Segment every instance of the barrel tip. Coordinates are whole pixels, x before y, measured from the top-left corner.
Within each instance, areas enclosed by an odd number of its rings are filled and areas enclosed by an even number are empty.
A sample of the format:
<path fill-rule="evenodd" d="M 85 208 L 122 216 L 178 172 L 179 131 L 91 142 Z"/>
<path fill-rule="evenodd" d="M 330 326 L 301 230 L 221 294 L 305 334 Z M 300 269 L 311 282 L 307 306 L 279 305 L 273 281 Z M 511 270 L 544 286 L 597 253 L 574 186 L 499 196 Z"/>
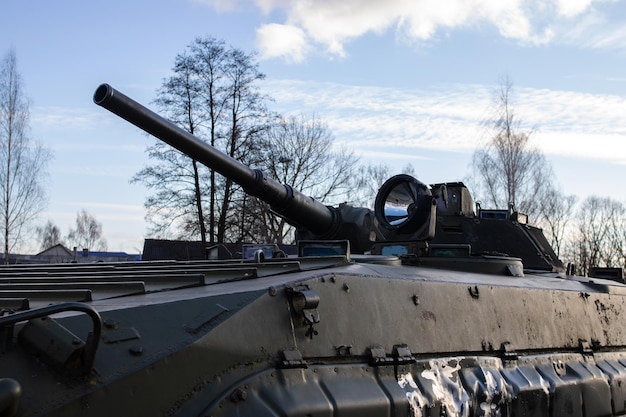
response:
<path fill-rule="evenodd" d="M 109 97 L 113 94 L 113 89 L 109 84 L 103 83 L 96 90 L 93 97 L 94 102 L 99 105 L 102 103 Z"/>

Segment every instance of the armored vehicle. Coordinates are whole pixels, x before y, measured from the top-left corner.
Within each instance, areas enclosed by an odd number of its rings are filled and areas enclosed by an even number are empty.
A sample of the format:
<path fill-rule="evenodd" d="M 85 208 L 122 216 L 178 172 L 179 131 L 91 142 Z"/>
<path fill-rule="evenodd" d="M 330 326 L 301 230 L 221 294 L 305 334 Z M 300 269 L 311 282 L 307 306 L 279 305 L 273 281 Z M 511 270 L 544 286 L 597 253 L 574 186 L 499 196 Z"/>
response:
<path fill-rule="evenodd" d="M 345 205 L 331 208 L 226 156 L 104 83 L 94 93 L 95 102 L 240 184 L 250 194 L 263 200 L 298 228 L 298 255 L 287 256 L 266 246 L 248 248 L 246 259 L 4 267 L 0 270 L 2 354 L 0 358 L 0 416 L 290 416 L 294 417 L 371 416 L 407 417 L 428 416 L 606 416 L 626 414 L 626 287 L 617 281 L 575 276 L 559 262 L 540 230 L 525 223 L 524 216 L 511 210 L 477 210 L 463 183 L 426 185 L 407 175 L 394 176 L 381 187 L 373 210 Z"/>

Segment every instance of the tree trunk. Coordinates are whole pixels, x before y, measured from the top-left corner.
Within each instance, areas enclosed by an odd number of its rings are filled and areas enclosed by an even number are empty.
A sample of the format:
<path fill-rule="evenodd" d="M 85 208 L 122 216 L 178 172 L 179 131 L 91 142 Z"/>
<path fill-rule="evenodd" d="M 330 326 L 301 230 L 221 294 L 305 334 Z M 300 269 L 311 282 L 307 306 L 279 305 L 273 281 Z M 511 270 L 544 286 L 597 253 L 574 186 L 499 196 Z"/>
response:
<path fill-rule="evenodd" d="M 232 180 L 226 179 L 225 183 L 223 200 L 221 212 L 219 218 L 217 232 L 217 243 L 224 243 L 225 234 L 226 230 L 226 222 L 227 214 L 229 206 L 230 194 L 232 186 Z"/>
<path fill-rule="evenodd" d="M 197 162 L 195 159 L 192 161 L 194 176 L 195 196 L 198 218 L 199 225 L 201 237 L 202 247 L 206 249 L 207 246 L 206 235 L 206 230 L 203 212 L 202 205 L 201 192 L 200 188 L 199 175 Z M 204 257 L 206 257 L 206 250 L 204 252 Z"/>
<path fill-rule="evenodd" d="M 9 116 L 9 129 L 7 141 L 7 160 L 5 184 L 5 196 L 4 219 L 4 241 L 5 245 L 4 252 L 4 261 L 5 265 L 9 265 L 9 243 L 10 225 L 11 203 L 11 190 L 12 174 L 11 170 L 12 158 L 13 135 L 12 128 L 13 121 L 12 120 L 12 113 Z M 13 108 L 13 104 L 11 103 L 9 108 Z"/>

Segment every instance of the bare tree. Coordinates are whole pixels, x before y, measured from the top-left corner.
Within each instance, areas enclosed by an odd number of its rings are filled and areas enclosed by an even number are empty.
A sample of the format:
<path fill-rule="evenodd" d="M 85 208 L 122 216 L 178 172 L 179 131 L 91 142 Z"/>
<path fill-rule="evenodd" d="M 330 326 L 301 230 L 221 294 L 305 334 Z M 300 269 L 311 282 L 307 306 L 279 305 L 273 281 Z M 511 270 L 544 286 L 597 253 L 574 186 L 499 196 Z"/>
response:
<path fill-rule="evenodd" d="M 282 183 L 287 184 L 307 195 L 327 204 L 336 203 L 345 196 L 350 186 L 351 173 L 358 160 L 350 151 L 334 148 L 334 139 L 326 124 L 316 116 L 310 118 L 298 116 L 279 117 L 266 132 L 260 167 L 267 175 Z M 294 238 L 293 229 L 285 220 L 271 212 L 268 205 L 253 198 L 247 196 L 245 209 L 236 210 L 246 216 L 241 225 L 242 236 L 240 240 L 279 243 L 292 243 Z"/>
<path fill-rule="evenodd" d="M 416 176 L 414 166 L 410 163 L 406 164 L 400 172 L 393 172 L 387 164 L 370 164 L 360 165 L 351 171 L 351 185 L 347 193 L 347 200 L 352 206 L 367 207 L 372 208 L 379 189 L 385 181 L 393 175 L 400 173 Z"/>
<path fill-rule="evenodd" d="M 223 41 L 212 38 L 198 38 L 181 54 L 177 56 L 172 76 L 164 81 L 158 92 L 157 105 L 174 123 L 234 158 L 246 163 L 251 163 L 255 139 L 264 128 L 267 115 L 264 103 L 268 98 L 259 93 L 257 83 L 265 77 L 259 70 L 253 54 L 247 54 L 240 50 L 226 46 Z M 131 181 L 144 183 L 154 193 L 147 198 L 148 220 L 152 226 L 152 233 L 166 234 L 173 230 L 176 237 L 191 239 L 199 235 L 203 241 L 222 242 L 227 234 L 226 228 L 233 227 L 230 210 L 234 194 L 239 189 L 232 182 L 197 164 L 193 159 L 183 155 L 160 142 L 148 148 L 150 158 L 157 161 L 157 165 L 146 167 L 135 175 Z M 204 213 L 208 205 L 208 231 Z"/>
<path fill-rule="evenodd" d="M 622 203 L 611 199 L 592 196 L 583 201 L 576 215 L 576 227 L 568 251 L 568 258 L 576 264 L 578 274 L 587 275 L 592 267 L 625 267 L 624 237 L 626 236 L 625 221 L 626 209 Z"/>
<path fill-rule="evenodd" d="M 29 102 L 25 95 L 22 79 L 18 71 L 15 51 L 10 51 L 0 64 L 0 215 L 5 263 L 9 263 L 9 254 L 22 243 L 29 225 L 43 209 L 46 203 L 46 194 L 42 183 L 47 178 L 47 166 L 52 154 L 40 144 L 31 139 L 28 134 L 29 122 Z"/>
<path fill-rule="evenodd" d="M 202 197 L 201 180 L 204 170 L 194 159 L 184 155 L 170 146 L 157 140 L 147 151 L 150 158 L 159 161 L 157 165 L 149 166 L 136 173 L 131 182 L 141 182 L 155 192 L 146 199 L 149 222 L 152 226 L 152 234 L 163 235 L 174 223 L 182 230 L 182 235 L 196 235 L 198 230 L 203 244 L 207 241 Z M 207 115 L 205 111 L 202 90 L 203 86 L 197 76 L 196 63 L 194 58 L 187 53 L 176 56 L 172 77 L 164 80 L 155 103 L 171 121 L 191 133 L 198 135 L 206 121 Z"/>
<path fill-rule="evenodd" d="M 40 243 L 40 249 L 43 250 L 50 248 L 60 243 L 62 243 L 61 238 L 61 231 L 52 221 L 48 220 L 44 226 L 37 227 L 36 232 L 37 230 L 38 239 Z"/>
<path fill-rule="evenodd" d="M 195 184 L 197 164 L 193 164 L 191 159 L 184 156 L 174 149 L 163 143 L 156 143 L 148 149 L 148 153 L 151 158 L 158 161 L 158 163 L 144 168 L 133 177 L 132 182 L 142 182 L 148 189 L 154 191 L 146 199 L 144 204 L 147 210 L 146 218 L 151 227 L 150 234 L 162 237 L 167 236 L 174 230 L 176 234 L 175 238 L 182 239 L 197 236 L 199 215 L 195 191 Z"/>
<path fill-rule="evenodd" d="M 97 221 L 95 217 L 83 209 L 77 214 L 76 221 L 76 228 L 69 230 L 66 240 L 71 247 L 76 247 L 80 249 L 88 249 L 98 251 L 107 251 L 107 244 L 106 240 L 102 235 L 102 224 Z"/>
<path fill-rule="evenodd" d="M 512 93 L 513 84 L 506 77 L 501 83 L 496 95 L 496 108 L 494 118 L 488 122 L 493 131 L 487 144 L 474 152 L 472 159 L 472 171 L 470 179 L 476 199 L 494 208 L 507 208 L 511 205 L 532 217 L 537 217 L 539 210 L 539 202 L 537 196 L 546 195 L 548 189 L 552 189 L 553 177 L 551 167 L 541 152 L 529 142 L 533 130 L 522 130 L 520 121 L 516 119 L 512 104 L 513 100 Z"/>
<path fill-rule="evenodd" d="M 247 54 L 241 50 L 231 49 L 229 53 L 229 62 L 227 66 L 226 77 L 228 81 L 228 88 L 225 93 L 228 98 L 225 105 L 225 116 L 228 126 L 225 137 L 225 153 L 231 157 L 249 165 L 253 165 L 257 159 L 255 141 L 262 140 L 262 135 L 268 127 L 269 113 L 265 104 L 270 98 L 261 94 L 258 87 L 258 82 L 264 79 L 265 75 L 259 71 L 254 54 Z M 234 215 L 230 210 L 234 195 L 239 188 L 230 178 L 226 177 L 223 184 L 221 205 L 217 227 L 217 242 L 224 242 L 229 226 L 236 226 L 236 221 L 228 223 L 228 217 Z"/>
<path fill-rule="evenodd" d="M 389 166 L 385 164 L 368 164 L 366 165 L 361 165 L 357 168 L 352 180 L 353 185 L 348 192 L 348 200 L 352 205 L 372 208 L 374 205 L 374 201 L 379 188 L 391 176 Z"/>
<path fill-rule="evenodd" d="M 551 189 L 546 195 L 539 197 L 539 220 L 538 225 L 542 227 L 549 241 L 557 256 L 560 258 L 567 226 L 572 216 L 577 199 L 576 195 L 565 195 L 560 191 L 556 189 Z"/>

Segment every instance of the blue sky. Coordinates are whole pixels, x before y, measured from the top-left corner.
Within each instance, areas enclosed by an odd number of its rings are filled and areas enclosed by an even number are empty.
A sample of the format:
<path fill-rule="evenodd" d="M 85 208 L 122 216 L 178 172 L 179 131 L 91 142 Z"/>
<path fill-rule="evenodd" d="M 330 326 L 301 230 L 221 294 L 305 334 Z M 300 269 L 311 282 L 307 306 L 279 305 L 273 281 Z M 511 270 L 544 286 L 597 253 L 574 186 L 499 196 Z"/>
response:
<path fill-rule="evenodd" d="M 366 161 L 386 163 L 396 170 L 411 162 L 419 179 L 427 183 L 461 180 L 467 176 L 472 152 L 486 138 L 480 123 L 488 116 L 494 88 L 505 74 L 514 82 L 516 115 L 533 131 L 533 142 L 544 151 L 564 192 L 584 198 L 594 194 L 625 201 L 626 143 L 626 2 L 609 0 L 359 0 L 267 0 L 245 1 L 221 0 L 110 0 L 106 2 L 25 0 L 19 1 L 0 0 L 0 56 L 14 48 L 31 106 L 31 134 L 55 153 L 50 168 L 48 209 L 40 221 L 52 220 L 66 234 L 80 209 L 85 209 L 101 221 L 110 250 L 141 251 L 145 230 L 143 203 L 146 191 L 128 180 L 148 162 L 143 152 L 149 141 L 142 132 L 92 103 L 92 94 L 102 81 L 149 106 L 163 78 L 168 76 L 176 55 L 197 37 L 213 36 L 245 51 L 257 51 L 261 70 L 267 77 L 261 87 L 275 99 L 274 108 L 284 113 L 315 114 L 328 122 L 338 144 L 349 146 Z"/>

